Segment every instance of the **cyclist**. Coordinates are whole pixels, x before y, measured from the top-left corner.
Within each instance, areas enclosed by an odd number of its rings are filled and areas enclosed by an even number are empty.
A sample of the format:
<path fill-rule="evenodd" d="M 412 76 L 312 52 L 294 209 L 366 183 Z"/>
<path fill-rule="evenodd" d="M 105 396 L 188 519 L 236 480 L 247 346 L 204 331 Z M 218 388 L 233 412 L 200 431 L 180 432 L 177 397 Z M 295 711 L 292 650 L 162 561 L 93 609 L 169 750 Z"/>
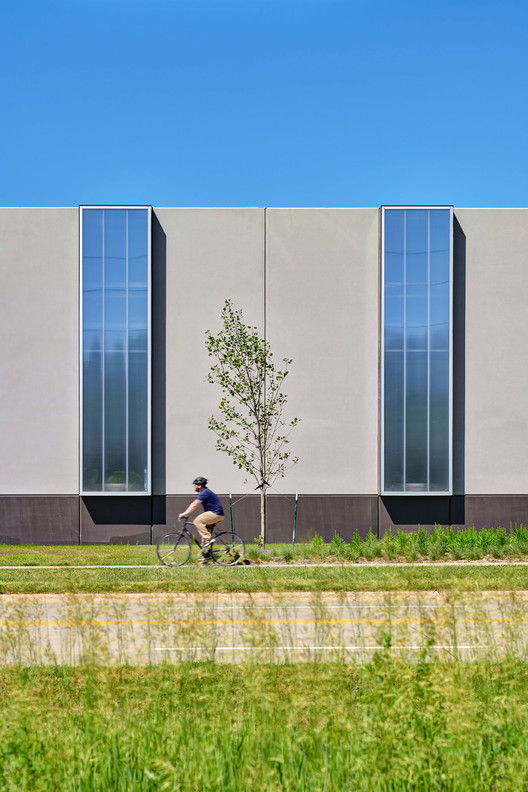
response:
<path fill-rule="evenodd" d="M 224 511 L 218 496 L 211 490 L 207 488 L 207 479 L 203 477 L 197 477 L 192 482 L 194 489 L 197 494 L 196 499 L 190 503 L 186 510 L 179 515 L 179 519 L 183 519 L 192 513 L 201 503 L 204 510 L 193 522 L 202 540 L 202 559 L 206 559 L 209 555 L 208 548 L 211 543 L 211 532 L 214 526 L 220 523 L 224 518 Z"/>

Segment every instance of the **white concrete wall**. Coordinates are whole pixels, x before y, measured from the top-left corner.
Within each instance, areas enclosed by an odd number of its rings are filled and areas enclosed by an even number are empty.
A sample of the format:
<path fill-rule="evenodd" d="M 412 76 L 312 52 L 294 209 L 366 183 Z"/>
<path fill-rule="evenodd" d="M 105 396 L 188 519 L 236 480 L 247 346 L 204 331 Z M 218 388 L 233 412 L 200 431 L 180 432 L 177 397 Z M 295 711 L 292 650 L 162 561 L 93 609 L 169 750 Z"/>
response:
<path fill-rule="evenodd" d="M 285 388 L 289 396 L 288 415 L 303 419 L 292 435 L 291 451 L 301 459 L 275 487 L 287 492 L 376 494 L 378 486 L 378 209 L 266 210 L 267 244 L 264 240 L 264 209 L 154 209 L 167 238 L 167 391 L 166 490 L 170 493 L 186 492 L 194 475 L 207 475 L 218 491 L 251 492 L 254 488 L 223 454 L 215 451 L 215 438 L 207 427 L 207 419 L 220 400 L 220 391 L 204 381 L 211 362 L 204 349 L 204 330 L 220 328 L 220 311 L 227 296 L 243 309 L 246 321 L 264 331 L 264 305 L 267 311 L 267 331 L 277 363 L 285 356 L 293 358 L 293 366 Z M 265 256 L 267 291 L 264 295 Z"/>
<path fill-rule="evenodd" d="M 166 281 L 166 493 L 191 493 L 190 482 L 195 475 L 207 475 L 217 491 L 250 491 L 253 487 L 223 454 L 215 451 L 215 440 L 206 423 L 221 394 L 204 380 L 211 362 L 205 351 L 204 330 L 220 328 L 220 310 L 227 296 L 244 309 L 245 319 L 263 332 L 265 306 L 268 337 L 276 358 L 294 358 L 286 386 L 289 415 L 303 419 L 292 435 L 291 449 L 301 460 L 276 487 L 282 492 L 372 494 L 378 491 L 378 387 L 379 282 L 378 209 L 190 209 L 162 208 L 154 210 L 167 240 Z M 79 397 L 78 322 L 78 209 L 0 209 L 0 494 L 78 494 Z M 528 289 L 528 209 L 455 209 L 455 215 L 466 237 L 465 458 L 465 493 L 469 495 L 515 495 L 528 493 L 528 466 L 525 461 L 528 444 L 528 323 L 525 318 Z"/>
<path fill-rule="evenodd" d="M 379 360 L 378 344 L 379 320 L 378 209 L 267 209 L 267 299 L 268 335 L 276 359 L 290 358 L 294 361 L 284 387 L 289 397 L 288 413 L 302 419 L 291 435 L 290 449 L 300 460 L 276 486 L 280 491 L 321 494 L 376 494 L 378 490 L 378 382 Z"/>
<path fill-rule="evenodd" d="M 528 493 L 528 320 L 527 316 L 528 294 L 528 209 L 455 209 L 455 214 L 466 237 L 466 345 L 465 476 L 465 494 L 513 494 Z"/>
<path fill-rule="evenodd" d="M 79 423 L 78 288 L 78 209 L 0 209 L 0 494 L 78 494 L 79 464 Z"/>
<path fill-rule="evenodd" d="M 220 313 L 226 298 L 231 298 L 236 307 L 243 309 L 246 322 L 263 329 L 264 237 L 264 209 L 196 209 L 156 208 L 155 214 L 167 238 L 166 291 L 167 316 L 166 329 L 167 360 L 166 365 L 166 493 L 192 493 L 191 481 L 199 474 L 210 478 L 211 487 L 220 492 L 250 490 L 254 485 L 243 485 L 244 477 L 226 455 L 215 450 L 215 435 L 207 428 L 208 419 L 220 401 L 221 391 L 205 380 L 212 362 L 205 349 L 205 330 L 218 331 L 221 327 Z"/>

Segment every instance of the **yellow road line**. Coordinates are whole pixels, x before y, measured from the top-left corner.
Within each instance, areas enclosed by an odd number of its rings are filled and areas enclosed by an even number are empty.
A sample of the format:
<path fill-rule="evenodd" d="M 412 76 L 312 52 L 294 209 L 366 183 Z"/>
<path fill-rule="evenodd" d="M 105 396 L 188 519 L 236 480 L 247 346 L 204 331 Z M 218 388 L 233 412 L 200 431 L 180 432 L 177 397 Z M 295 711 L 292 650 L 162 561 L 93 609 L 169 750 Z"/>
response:
<path fill-rule="evenodd" d="M 166 620 L 144 620 L 72 621 L 6 621 L 0 622 L 0 627 L 54 627 L 123 626 L 182 625 L 214 626 L 227 625 L 261 624 L 265 625 L 284 624 L 381 624 L 389 625 L 394 624 L 460 623 L 528 623 L 528 618 L 501 618 L 497 617 L 483 618 L 459 618 L 443 617 L 441 618 L 398 618 L 388 619 L 384 618 L 372 619 L 256 619 L 222 620 L 209 619 L 203 620 L 184 619 Z"/>

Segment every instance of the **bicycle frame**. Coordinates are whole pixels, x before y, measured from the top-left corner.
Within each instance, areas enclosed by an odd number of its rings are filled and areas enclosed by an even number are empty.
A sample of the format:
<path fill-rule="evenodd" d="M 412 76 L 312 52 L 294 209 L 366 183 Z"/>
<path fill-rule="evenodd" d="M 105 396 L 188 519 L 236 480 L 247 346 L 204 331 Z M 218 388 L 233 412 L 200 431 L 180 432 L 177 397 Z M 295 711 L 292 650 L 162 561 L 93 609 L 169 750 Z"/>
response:
<path fill-rule="evenodd" d="M 177 520 L 180 524 L 179 529 L 164 535 L 159 540 L 157 546 L 158 559 L 169 566 L 180 566 L 188 561 L 191 555 L 192 544 L 196 544 L 202 551 L 202 559 L 211 558 L 217 563 L 224 566 L 230 566 L 236 563 L 239 558 L 244 556 L 245 549 L 243 540 L 233 532 L 218 530 L 216 523 L 209 530 L 209 540 L 202 545 L 190 528 L 193 524 L 190 520 Z M 167 560 L 181 542 L 182 547 L 179 551 L 184 553 L 178 561 Z M 230 535 L 231 539 L 226 541 L 226 537 Z M 168 552 L 164 549 L 169 546 Z"/>
<path fill-rule="evenodd" d="M 194 526 L 194 522 L 186 520 L 182 521 L 179 536 L 184 535 L 188 537 L 192 541 L 198 545 L 201 549 L 201 543 L 196 537 L 194 533 L 189 529 L 185 526 L 191 525 Z M 221 532 L 216 529 L 216 523 L 211 530 L 211 538 L 213 538 Z"/>

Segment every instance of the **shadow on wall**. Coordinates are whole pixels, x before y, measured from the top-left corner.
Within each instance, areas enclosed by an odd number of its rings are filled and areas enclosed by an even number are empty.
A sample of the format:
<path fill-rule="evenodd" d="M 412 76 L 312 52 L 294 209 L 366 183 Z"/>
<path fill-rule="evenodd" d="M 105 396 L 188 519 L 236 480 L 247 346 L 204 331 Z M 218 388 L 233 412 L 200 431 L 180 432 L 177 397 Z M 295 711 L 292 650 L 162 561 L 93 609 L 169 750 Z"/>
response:
<path fill-rule="evenodd" d="M 166 492 L 166 251 L 167 245 L 166 236 L 154 212 L 152 218 L 152 491 L 157 496 L 165 496 Z M 155 497 L 155 514 L 151 515 L 151 524 L 165 522 L 165 497 Z"/>
<path fill-rule="evenodd" d="M 380 539 L 392 527 L 408 531 L 415 531 L 419 525 L 429 528 L 433 528 L 435 524 L 459 526 L 463 526 L 465 518 L 465 501 L 464 496 L 414 496 L 410 497 L 400 496 L 381 496 L 380 501 L 379 532 Z"/>
<path fill-rule="evenodd" d="M 454 238 L 453 243 L 453 491 L 454 495 L 465 495 L 465 383 L 466 313 L 465 309 L 466 301 L 466 237 L 455 215 L 453 227 Z"/>
<path fill-rule="evenodd" d="M 81 544 L 113 543 L 150 544 L 152 532 L 151 527 L 152 498 L 144 496 L 83 496 L 81 500 L 80 519 L 81 529 L 80 540 Z"/>

